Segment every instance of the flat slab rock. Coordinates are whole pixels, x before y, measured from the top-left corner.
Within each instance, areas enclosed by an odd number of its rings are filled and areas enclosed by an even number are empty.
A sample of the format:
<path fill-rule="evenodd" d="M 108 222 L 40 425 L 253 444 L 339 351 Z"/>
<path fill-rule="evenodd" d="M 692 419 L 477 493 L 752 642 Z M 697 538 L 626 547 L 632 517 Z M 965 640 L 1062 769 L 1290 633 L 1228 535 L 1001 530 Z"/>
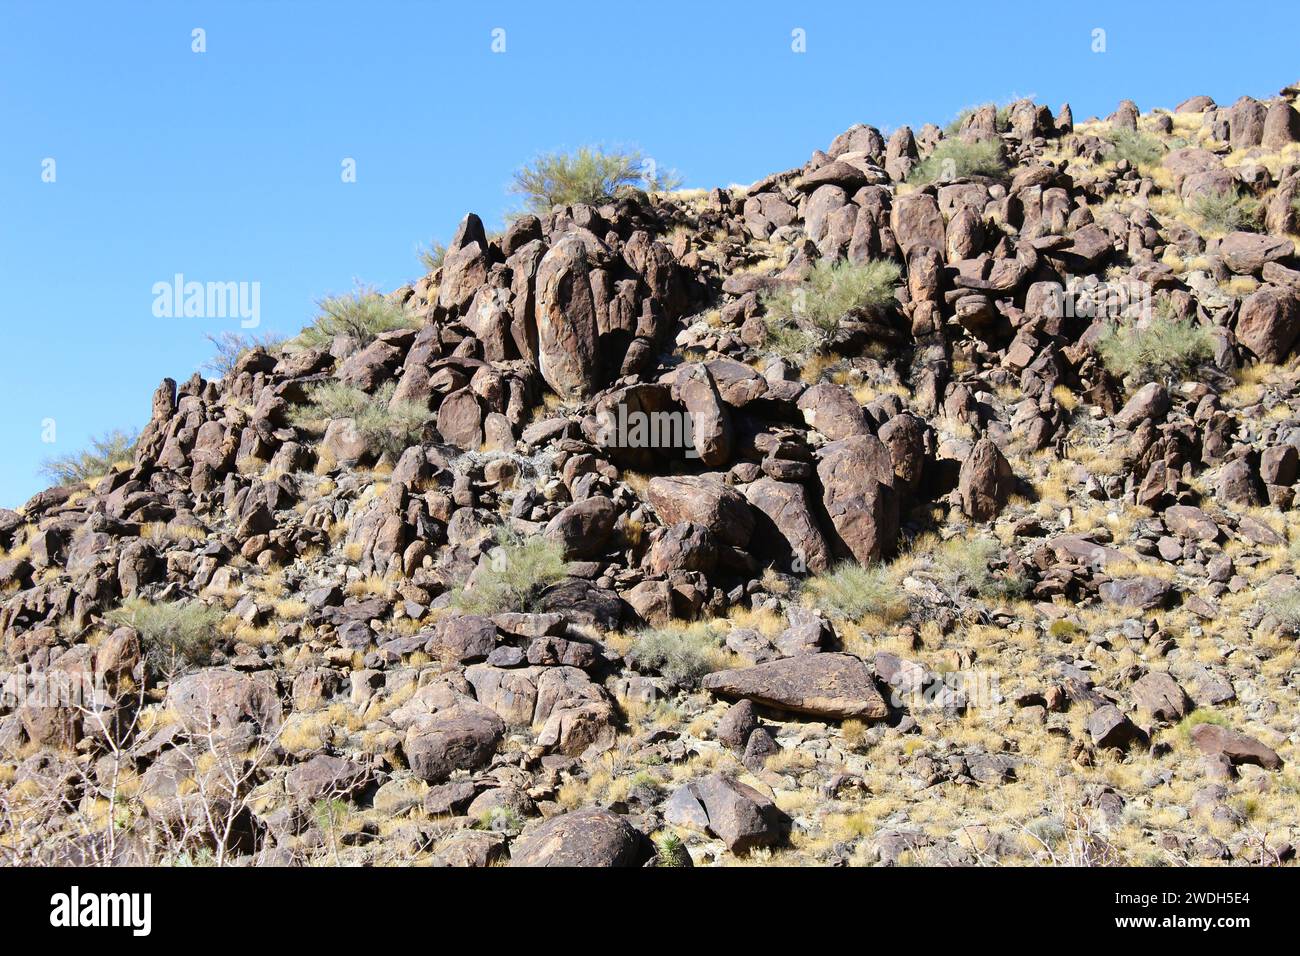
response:
<path fill-rule="evenodd" d="M 707 675 L 703 681 L 703 687 L 720 696 L 736 699 L 740 698 L 797 713 L 826 718 L 878 720 L 888 716 L 888 706 L 876 686 L 872 674 L 861 659 L 847 653 L 812 653 L 765 662 L 754 666 L 720 671 Z"/>

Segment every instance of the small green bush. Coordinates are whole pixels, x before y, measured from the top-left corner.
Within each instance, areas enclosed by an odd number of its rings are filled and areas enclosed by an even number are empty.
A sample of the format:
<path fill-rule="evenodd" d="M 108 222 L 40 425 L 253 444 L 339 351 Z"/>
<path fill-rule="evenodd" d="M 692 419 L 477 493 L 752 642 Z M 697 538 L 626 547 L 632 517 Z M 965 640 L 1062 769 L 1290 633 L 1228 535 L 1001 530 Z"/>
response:
<path fill-rule="evenodd" d="M 510 611 L 525 611 L 544 589 L 566 577 L 569 566 L 563 555 L 563 545 L 538 535 L 522 538 L 502 527 L 496 534 L 496 545 L 490 553 L 488 562 L 476 572 L 472 588 L 459 588 L 452 595 L 452 605 L 461 611 L 472 614 L 491 614 Z"/>
<path fill-rule="evenodd" d="M 1000 178 L 1006 174 L 1007 168 L 1000 143 L 986 140 L 969 143 L 956 138 L 943 139 L 927 158 L 913 168 L 907 179 L 908 183 L 918 185 L 976 176 Z"/>
<path fill-rule="evenodd" d="M 210 664 L 212 653 L 217 641 L 217 627 L 223 615 L 219 609 L 194 601 L 153 602 L 140 598 L 129 598 L 105 617 L 114 626 L 130 626 L 138 632 L 146 665 L 152 673 L 169 675 Z"/>
<path fill-rule="evenodd" d="M 830 571 L 809 580 L 805 586 L 805 593 L 811 596 L 814 605 L 835 618 L 856 622 L 869 614 L 879 616 L 888 621 L 900 620 L 907 612 L 907 601 L 884 567 L 878 566 L 865 567 L 853 561 L 839 563 Z"/>
<path fill-rule="evenodd" d="M 656 867 L 671 868 L 678 868 L 690 866 L 691 862 L 688 852 L 683 842 L 676 834 L 666 833 L 655 841 L 656 850 L 655 863 Z"/>
<path fill-rule="evenodd" d="M 637 671 L 659 673 L 673 686 L 688 690 L 696 688 L 705 675 L 725 667 L 726 662 L 723 639 L 710 627 L 684 628 L 680 627 L 648 628 L 636 634 L 626 657 Z"/>
<path fill-rule="evenodd" d="M 844 318 L 854 313 L 876 312 L 893 303 L 895 289 L 901 274 L 899 266 L 890 260 L 872 260 L 859 265 L 843 260 L 836 262 L 822 260 L 815 264 L 805 279 L 796 285 L 782 288 L 765 296 L 765 319 L 770 347 L 775 351 L 788 350 L 787 354 L 826 350 L 831 346 Z"/>
<path fill-rule="evenodd" d="M 523 198 L 527 210 L 544 216 L 555 206 L 581 203 L 598 205 L 612 198 L 620 187 L 639 184 L 651 191 L 663 191 L 678 188 L 681 179 L 670 173 L 649 172 L 652 167 L 639 150 L 605 150 L 598 147 L 584 146 L 571 153 L 555 152 L 543 154 L 516 172 L 511 190 Z"/>
<path fill-rule="evenodd" d="M 134 448 L 137 438 L 136 434 L 118 430 L 114 430 L 101 437 L 92 439 L 88 449 L 62 456 L 53 457 L 44 461 L 40 470 L 45 477 L 59 485 L 69 485 L 106 475 L 117 466 L 131 463 L 134 456 Z"/>
<path fill-rule="evenodd" d="M 386 382 L 373 394 L 343 383 L 331 381 L 313 387 L 306 405 L 294 409 L 290 419 L 299 427 L 311 429 L 323 421 L 351 418 L 371 451 L 377 455 L 388 454 L 390 458 L 397 459 L 405 449 L 421 442 L 424 428 L 430 417 L 427 407 L 419 402 L 409 401 L 392 402 L 396 383 Z"/>
<path fill-rule="evenodd" d="M 1260 227 L 1261 209 L 1259 202 L 1253 197 L 1241 195 L 1235 188 L 1217 192 L 1205 191 L 1198 194 L 1188 203 L 1188 207 L 1201 221 L 1203 228 L 1209 231 L 1227 232 L 1244 229 L 1256 230 Z"/>
<path fill-rule="evenodd" d="M 442 266 L 448 250 L 446 245 L 438 241 L 434 241 L 428 248 L 422 246 L 418 251 L 419 260 L 427 273 L 432 273 Z"/>
<path fill-rule="evenodd" d="M 1208 708 L 1196 708 L 1179 722 L 1176 728 L 1176 733 L 1185 742 L 1190 742 L 1191 731 L 1197 726 L 1203 724 L 1212 724 L 1217 726 L 1226 727 L 1230 726 L 1228 719 L 1221 714 Z"/>
<path fill-rule="evenodd" d="M 329 348 L 336 336 L 343 335 L 351 339 L 358 348 L 368 345 L 381 333 L 418 326 L 418 320 L 409 310 L 373 289 L 360 288 L 351 294 L 328 297 L 317 303 L 321 312 L 313 324 L 299 334 L 297 343 L 308 348 Z"/>
<path fill-rule="evenodd" d="M 942 544 L 933 555 L 934 564 L 942 587 L 954 598 L 968 593 L 989 600 L 1011 600 L 1021 597 L 1027 592 L 1028 582 L 1021 576 L 996 572 L 992 566 L 1001 559 L 1002 547 L 997 541 L 987 538 L 954 538 Z"/>
<path fill-rule="evenodd" d="M 205 336 L 214 348 L 214 355 L 202 366 L 218 378 L 225 378 L 231 373 L 238 362 L 246 353 L 257 347 L 262 348 L 270 354 L 275 355 L 282 351 L 285 341 L 284 337 L 275 335 L 249 336 L 225 330 L 218 337 L 207 333 Z"/>
<path fill-rule="evenodd" d="M 1284 633 L 1294 636 L 1300 636 L 1300 588 L 1291 588 L 1276 599 L 1268 603 L 1267 609 Z"/>
<path fill-rule="evenodd" d="M 1106 136 L 1110 143 L 1109 155 L 1116 159 L 1126 160 L 1135 167 L 1151 167 L 1161 162 L 1166 152 L 1164 145 L 1157 137 L 1139 130 L 1117 129 L 1112 131 Z"/>
<path fill-rule="evenodd" d="M 1213 356 L 1213 341 L 1208 331 L 1199 325 L 1176 318 L 1163 304 L 1146 324 L 1120 326 L 1113 320 L 1108 321 L 1096 345 L 1096 351 L 1104 366 L 1115 376 L 1143 382 L 1159 379 L 1169 383 L 1176 381 Z"/>

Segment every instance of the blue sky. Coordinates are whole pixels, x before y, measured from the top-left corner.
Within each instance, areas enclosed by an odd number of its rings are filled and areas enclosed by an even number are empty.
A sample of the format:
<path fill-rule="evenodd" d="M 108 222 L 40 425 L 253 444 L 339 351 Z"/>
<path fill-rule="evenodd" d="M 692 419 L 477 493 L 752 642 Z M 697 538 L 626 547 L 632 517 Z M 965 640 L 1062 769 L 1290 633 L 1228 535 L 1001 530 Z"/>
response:
<path fill-rule="evenodd" d="M 1266 97 L 1300 76 L 1295 50 L 1300 4 L 1256 2 L 1245 17 L 1223 12 L 1222 3 L 956 4 L 658 2 L 651 4 L 499 2 L 243 2 L 0 0 L 0 283 L 5 347 L 0 348 L 0 506 L 16 507 L 46 483 L 36 473 L 44 457 L 73 451 L 112 427 L 142 427 L 158 380 L 187 378 L 211 354 L 204 332 L 238 331 L 237 320 L 155 317 L 152 286 L 180 272 L 193 281 L 260 282 L 262 332 L 292 333 L 312 318 L 314 300 L 362 281 L 390 289 L 417 276 L 416 246 L 449 234 L 469 209 L 493 226 L 515 202 L 506 192 L 513 169 L 540 151 L 596 143 L 635 145 L 697 187 L 746 182 L 801 163 L 855 121 L 888 128 L 945 121 L 965 106 L 1030 94 L 1054 108 L 1068 100 L 1078 118 L 1109 112 L 1126 96 L 1145 110 L 1203 92 L 1227 103 L 1244 93 Z M 194 28 L 206 30 L 207 52 L 191 52 Z M 345 158 L 356 160 L 356 183 L 340 181 Z M 1106 53 L 1091 52 L 1095 28 L 1106 30 Z M 806 31 L 806 53 L 790 49 L 795 28 Z M 505 30 L 505 53 L 491 51 L 494 28 Z M 55 182 L 41 181 L 46 158 L 55 159 Z M 57 441 L 46 444 L 45 420 L 55 421 Z"/>

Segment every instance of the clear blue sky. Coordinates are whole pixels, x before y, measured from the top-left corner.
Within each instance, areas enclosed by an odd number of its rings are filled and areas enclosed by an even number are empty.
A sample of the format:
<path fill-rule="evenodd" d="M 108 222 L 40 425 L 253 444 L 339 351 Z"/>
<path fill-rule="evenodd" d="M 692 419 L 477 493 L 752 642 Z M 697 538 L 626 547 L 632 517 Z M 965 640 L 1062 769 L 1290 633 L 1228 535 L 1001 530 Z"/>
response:
<path fill-rule="evenodd" d="M 111 428 L 143 426 L 155 384 L 166 375 L 182 381 L 210 355 L 203 333 L 237 329 L 236 321 L 154 317 L 152 285 L 179 272 L 195 280 L 260 282 L 262 331 L 292 333 L 312 318 L 314 299 L 364 281 L 388 289 L 417 276 L 416 245 L 449 235 L 465 211 L 477 211 L 491 226 L 514 203 L 506 191 L 513 168 L 539 151 L 595 143 L 636 145 L 698 187 L 744 182 L 799 164 L 855 121 L 885 128 L 945 121 L 964 106 L 1032 94 L 1053 108 L 1069 100 L 1077 118 L 1107 113 L 1125 96 L 1145 110 L 1203 92 L 1228 103 L 1244 92 L 1263 97 L 1300 78 L 1300 4 L 1255 2 L 1237 12 L 1218 3 L 979 4 L 831 2 L 490 3 L 260 0 L 197 2 L 0 0 L 0 280 L 4 341 L 0 356 L 0 506 L 17 506 L 42 486 L 38 463 Z M 357 183 L 341 183 L 341 162 L 356 159 Z M 192 29 L 206 30 L 207 53 L 191 52 Z M 1106 29 L 1107 52 L 1092 53 L 1092 29 Z M 807 53 L 790 50 L 794 28 L 806 30 Z M 492 53 L 492 29 L 505 29 L 506 52 Z M 57 443 L 42 443 L 44 419 L 56 420 Z M 56 160 L 56 182 L 40 180 L 45 158 Z"/>

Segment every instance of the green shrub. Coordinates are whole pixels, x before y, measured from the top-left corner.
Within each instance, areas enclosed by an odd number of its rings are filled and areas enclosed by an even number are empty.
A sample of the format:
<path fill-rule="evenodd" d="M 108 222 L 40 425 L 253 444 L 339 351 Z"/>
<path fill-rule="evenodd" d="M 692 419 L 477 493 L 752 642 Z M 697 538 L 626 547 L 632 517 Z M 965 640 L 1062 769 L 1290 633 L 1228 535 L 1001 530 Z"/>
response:
<path fill-rule="evenodd" d="M 1300 588 L 1292 588 L 1267 604 L 1267 610 L 1276 621 L 1280 630 L 1292 636 L 1300 636 Z"/>
<path fill-rule="evenodd" d="M 313 348 L 329 348 L 336 336 L 343 335 L 351 339 L 358 348 L 368 345 L 379 334 L 398 329 L 418 326 L 418 320 L 409 310 L 373 289 L 360 288 L 351 294 L 328 297 L 317 303 L 321 312 L 313 324 L 299 334 L 297 341 L 302 346 Z"/>
<path fill-rule="evenodd" d="M 1163 303 L 1147 324 L 1119 326 L 1113 319 L 1107 322 L 1096 345 L 1096 351 L 1104 366 L 1118 378 L 1144 382 L 1159 379 L 1169 383 L 1176 381 L 1213 356 L 1213 341 L 1208 331 L 1199 325 L 1176 318 Z"/>
<path fill-rule="evenodd" d="M 106 475 L 118 465 L 130 464 L 133 460 L 137 435 L 119 430 L 114 430 L 101 437 L 91 439 L 89 448 L 78 452 L 46 459 L 41 466 L 40 472 L 50 480 L 60 485 L 69 485 Z"/>
<path fill-rule="evenodd" d="M 655 841 L 656 851 L 655 865 L 659 867 L 674 868 L 686 867 L 691 865 L 689 854 L 683 842 L 676 834 L 666 833 Z"/>
<path fill-rule="evenodd" d="M 1001 559 L 1002 547 L 997 541 L 987 538 L 954 538 L 940 545 L 933 554 L 934 565 L 942 587 L 954 598 L 969 593 L 988 600 L 1009 600 L 1022 597 L 1028 589 L 1028 583 L 1022 576 L 996 572 L 992 566 Z"/>
<path fill-rule="evenodd" d="M 476 571 L 472 588 L 460 588 L 452 594 L 452 605 L 461 611 L 472 614 L 491 614 L 509 611 L 525 611 L 541 592 L 567 575 L 569 567 L 563 556 L 563 545 L 538 535 L 523 538 L 501 527 L 496 533 L 496 545 L 490 553 L 488 562 Z"/>
<path fill-rule="evenodd" d="M 511 190 L 523 197 L 526 208 L 532 212 L 543 215 L 550 212 L 554 206 L 581 203 L 598 205 L 610 199 L 621 186 L 640 184 L 650 191 L 672 190 L 680 185 L 680 180 L 670 173 L 650 172 L 646 167 L 652 167 L 639 150 L 604 150 L 598 147 L 584 146 L 571 153 L 554 152 L 543 154 L 516 172 Z"/>
<path fill-rule="evenodd" d="M 878 616 L 892 622 L 900 619 L 907 614 L 907 601 L 884 567 L 878 566 L 865 567 L 853 561 L 845 561 L 823 574 L 809 580 L 805 586 L 805 593 L 811 597 L 815 606 L 836 618 L 856 622 L 868 614 Z"/>
<path fill-rule="evenodd" d="M 784 287 L 765 296 L 766 324 L 770 346 L 776 351 L 787 349 L 791 355 L 809 350 L 824 351 L 830 347 L 844 318 L 854 313 L 877 312 L 894 302 L 894 291 L 901 274 L 899 266 L 890 260 L 872 260 L 859 265 L 843 260 L 836 262 L 822 260 L 814 265 L 805 279 L 796 285 Z"/>
<path fill-rule="evenodd" d="M 1135 167 L 1151 167 L 1161 162 L 1166 151 L 1162 142 L 1156 137 L 1139 130 L 1117 129 L 1106 135 L 1110 145 L 1109 155 L 1116 159 L 1126 160 Z"/>
<path fill-rule="evenodd" d="M 424 427 L 431 417 L 427 407 L 419 402 L 403 400 L 393 403 L 396 384 L 388 381 L 373 394 L 337 381 L 331 381 L 315 386 L 310 393 L 307 404 L 294 409 L 290 419 L 299 427 L 311 429 L 323 421 L 351 418 L 372 453 L 397 459 L 406 448 L 421 443 Z"/>
<path fill-rule="evenodd" d="M 913 168 L 907 179 L 908 183 L 922 185 L 934 182 L 977 176 L 1000 178 L 1006 174 L 1007 168 L 1000 142 L 985 140 L 969 143 L 956 138 L 943 139 L 927 158 Z"/>
<path fill-rule="evenodd" d="M 146 665 L 152 673 L 169 675 L 210 664 L 212 653 L 217 641 L 217 627 L 223 615 L 222 611 L 195 601 L 152 602 L 141 598 L 129 598 L 105 617 L 114 626 L 128 625 L 138 632 Z"/>
<path fill-rule="evenodd" d="M 260 347 L 272 355 L 279 353 L 283 348 L 285 341 L 284 337 L 275 335 L 249 336 L 225 330 L 219 336 L 205 335 L 214 348 L 215 355 L 202 366 L 218 378 L 224 378 L 230 374 L 240 359 L 248 352 L 254 348 Z"/>
<path fill-rule="evenodd" d="M 1204 708 L 1197 708 L 1190 713 L 1180 721 L 1176 728 L 1176 733 L 1185 742 L 1189 742 L 1191 731 L 1197 726 L 1203 724 L 1211 724 L 1223 727 L 1229 727 L 1230 723 L 1223 715 L 1210 709 Z"/>
<path fill-rule="evenodd" d="M 1078 635 L 1080 631 L 1080 627 L 1074 622 L 1064 618 L 1053 621 L 1048 628 L 1048 633 L 1054 638 L 1068 642 Z"/>
<path fill-rule="evenodd" d="M 444 261 L 448 250 L 444 243 L 435 241 L 427 248 L 421 246 L 418 252 L 419 259 L 427 274 L 431 273 L 441 267 Z"/>
<path fill-rule="evenodd" d="M 1256 230 L 1261 226 L 1261 208 L 1259 202 L 1253 197 L 1243 195 L 1233 188 L 1217 192 L 1205 191 L 1198 194 L 1188 203 L 1188 207 L 1201 221 L 1203 228 L 1208 231 L 1228 232 L 1241 229 Z"/>
<path fill-rule="evenodd" d="M 661 674 L 672 686 L 688 690 L 696 688 L 703 676 L 726 666 L 724 642 L 711 627 L 669 627 L 645 629 L 636 634 L 626 657 L 636 670 Z"/>

